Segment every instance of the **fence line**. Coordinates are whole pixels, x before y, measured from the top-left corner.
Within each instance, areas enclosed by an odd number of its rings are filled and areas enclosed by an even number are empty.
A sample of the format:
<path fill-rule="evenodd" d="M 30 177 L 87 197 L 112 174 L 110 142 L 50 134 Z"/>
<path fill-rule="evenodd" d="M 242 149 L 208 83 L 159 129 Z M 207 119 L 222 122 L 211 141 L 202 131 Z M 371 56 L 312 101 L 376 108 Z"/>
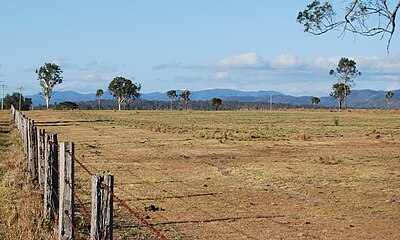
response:
<path fill-rule="evenodd" d="M 80 240 L 79 232 L 77 228 L 75 217 L 75 199 L 77 200 L 77 204 L 81 207 L 86 218 L 91 223 L 90 234 L 90 239 L 112 239 L 113 219 L 113 197 L 135 218 L 144 224 L 153 234 L 161 239 L 167 239 L 161 232 L 156 229 L 139 213 L 135 211 L 126 204 L 126 201 L 117 196 L 113 190 L 113 176 L 104 174 L 100 175 L 93 174 L 80 160 L 75 157 L 74 150 L 74 143 L 66 142 L 58 143 L 57 134 L 52 134 L 46 133 L 44 129 L 37 129 L 34 122 L 12 106 L 11 111 L 13 121 L 18 130 L 23 142 L 23 147 L 24 155 L 27 160 L 30 179 L 33 182 L 38 184 L 43 191 L 43 205 L 45 218 L 54 226 L 58 224 L 59 239 L 75 239 Z M 75 161 L 88 174 L 92 177 L 92 215 L 89 212 L 76 193 L 74 187 L 74 165 Z"/>

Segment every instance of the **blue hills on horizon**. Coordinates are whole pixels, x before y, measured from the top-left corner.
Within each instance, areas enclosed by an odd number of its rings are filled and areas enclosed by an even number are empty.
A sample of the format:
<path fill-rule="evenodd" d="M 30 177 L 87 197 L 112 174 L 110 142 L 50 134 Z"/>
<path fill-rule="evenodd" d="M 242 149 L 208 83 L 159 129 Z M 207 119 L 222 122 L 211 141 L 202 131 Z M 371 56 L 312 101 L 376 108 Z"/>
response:
<path fill-rule="evenodd" d="M 307 105 L 311 105 L 311 96 L 302 96 L 298 97 L 284 94 L 276 91 L 249 91 L 251 92 L 227 89 L 212 89 L 208 90 L 192 91 L 191 100 L 195 101 L 199 100 L 208 101 L 215 97 L 221 98 L 224 101 L 255 102 L 269 102 L 272 95 L 273 103 L 279 103 L 303 106 Z M 379 91 L 367 89 L 363 90 L 353 90 L 349 96 L 348 101 L 349 107 L 358 108 L 386 108 L 387 106 L 385 95 L 386 95 L 387 91 Z M 84 94 L 73 91 L 62 91 L 58 92 L 55 92 L 51 99 L 51 103 L 58 103 L 66 101 L 79 102 L 96 100 L 95 93 L 90 93 Z M 141 94 L 141 99 L 145 100 L 164 101 L 170 101 L 166 94 L 167 93 L 156 92 Z M 321 100 L 319 106 L 328 107 L 337 107 L 337 101 L 328 95 L 320 98 Z M 39 94 L 34 94 L 36 95 L 25 96 L 31 98 L 34 106 L 45 105 L 45 99 Z M 394 94 L 392 108 L 400 109 L 400 89 L 392 91 Z M 104 100 L 110 100 L 114 99 L 110 92 L 106 91 L 101 98 Z M 183 90 L 177 90 L 178 95 Z"/>

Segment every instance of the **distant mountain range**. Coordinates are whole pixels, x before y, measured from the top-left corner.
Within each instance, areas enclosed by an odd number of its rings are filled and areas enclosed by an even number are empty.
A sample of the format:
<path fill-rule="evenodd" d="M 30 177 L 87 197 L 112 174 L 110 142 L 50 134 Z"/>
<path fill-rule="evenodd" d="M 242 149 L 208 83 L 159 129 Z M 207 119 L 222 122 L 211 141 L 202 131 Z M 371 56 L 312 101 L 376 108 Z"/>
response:
<path fill-rule="evenodd" d="M 220 98 L 224 101 L 255 102 L 270 102 L 271 95 L 273 103 L 281 103 L 304 106 L 305 105 L 311 105 L 311 96 L 302 96 L 298 97 L 287 95 L 274 91 L 263 91 L 249 92 L 226 89 L 213 89 L 209 90 L 193 91 L 190 99 L 195 101 L 200 100 L 206 101 L 216 97 Z M 386 108 L 387 104 L 385 96 L 388 91 L 378 91 L 366 89 L 367 90 L 353 90 L 349 96 L 348 101 L 349 107 L 358 108 Z M 78 102 L 96 100 L 95 93 L 83 94 L 72 91 L 64 91 L 62 92 L 55 92 L 51 99 L 51 103 L 58 103 L 68 101 Z M 157 92 L 151 93 L 143 93 L 140 98 L 144 100 L 167 101 L 170 100 L 165 93 Z M 325 97 L 320 97 L 321 101 L 319 106 L 328 107 L 337 107 L 337 101 L 329 96 Z M 400 89 L 392 91 L 394 95 L 391 108 L 400 108 Z M 43 97 L 37 94 L 26 97 L 32 98 L 33 104 L 34 106 L 45 105 L 45 101 Z M 102 99 L 113 99 L 112 95 L 107 90 L 102 97 Z M 178 94 L 181 92 L 179 89 Z"/>

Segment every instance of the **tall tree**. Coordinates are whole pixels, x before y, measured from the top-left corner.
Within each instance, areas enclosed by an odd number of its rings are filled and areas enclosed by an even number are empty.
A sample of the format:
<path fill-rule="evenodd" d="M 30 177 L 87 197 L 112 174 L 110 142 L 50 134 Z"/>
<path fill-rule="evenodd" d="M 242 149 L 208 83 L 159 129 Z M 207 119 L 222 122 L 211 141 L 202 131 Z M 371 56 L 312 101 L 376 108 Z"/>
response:
<path fill-rule="evenodd" d="M 173 103 L 174 99 L 178 97 L 177 92 L 176 94 L 176 90 L 169 90 L 167 93 L 168 98 L 169 96 L 170 102 L 170 110 L 173 110 Z"/>
<path fill-rule="evenodd" d="M 38 76 L 37 80 L 39 80 L 42 91 L 41 93 L 44 97 L 46 101 L 46 106 L 48 110 L 49 107 L 50 100 L 53 93 L 53 88 L 58 84 L 62 83 L 63 77 L 61 76 L 62 72 L 61 68 L 57 65 L 53 63 L 45 63 L 45 64 L 35 71 Z"/>
<path fill-rule="evenodd" d="M 96 95 L 95 95 L 98 100 L 98 109 L 101 110 L 101 104 L 100 106 L 101 102 L 101 98 L 100 100 L 101 96 L 105 93 L 104 92 L 102 89 L 98 89 L 96 92 Z"/>
<path fill-rule="evenodd" d="M 320 101 L 320 98 L 316 97 L 312 97 L 311 100 L 312 103 L 314 107 L 314 109 L 316 109 L 316 105 L 320 103 L 321 99 Z"/>
<path fill-rule="evenodd" d="M 343 89 L 344 93 L 343 97 L 343 104 L 345 111 L 347 108 L 347 96 L 349 95 L 348 90 L 349 89 L 354 85 L 354 81 L 353 79 L 362 74 L 358 71 L 356 66 L 356 62 L 353 60 L 346 58 L 341 58 L 336 69 L 336 70 L 331 69 L 329 73 L 331 75 L 335 76 L 338 80 L 339 83 L 343 83 L 345 87 Z"/>
<path fill-rule="evenodd" d="M 141 85 L 139 84 L 134 83 L 130 80 L 123 77 L 115 77 L 110 83 L 108 87 L 109 90 L 112 95 L 116 98 L 118 105 L 118 109 L 121 110 L 121 104 L 123 104 L 125 110 L 127 104 L 130 99 L 136 99 L 140 97 L 140 93 L 139 92 L 141 88 Z"/>
<path fill-rule="evenodd" d="M 342 109 L 342 105 L 344 98 L 344 93 L 346 90 L 347 95 L 350 95 L 351 91 L 349 87 L 349 86 L 346 85 L 346 86 L 342 83 L 336 83 L 335 85 L 334 83 L 332 87 L 333 91 L 329 94 L 338 101 L 339 108 L 340 110 Z"/>
<path fill-rule="evenodd" d="M 23 95 L 17 92 L 15 92 L 11 95 L 7 94 L 4 98 L 4 108 L 7 109 L 11 108 L 11 104 L 12 105 L 17 109 L 25 110 L 29 110 L 31 107 L 32 103 L 32 99 L 30 98 L 24 98 Z M 21 102 L 21 107 L 19 107 L 19 105 Z"/>
<path fill-rule="evenodd" d="M 394 93 L 390 91 L 388 91 L 386 95 L 386 99 L 388 106 L 389 109 L 394 95 Z"/>
<path fill-rule="evenodd" d="M 191 92 L 188 90 L 183 91 L 179 96 L 183 99 L 185 106 L 186 111 L 188 108 L 189 103 L 190 99 Z"/>
<path fill-rule="evenodd" d="M 212 106 L 214 106 L 217 111 L 219 107 L 222 103 L 222 99 L 220 98 L 213 98 L 212 101 Z"/>
<path fill-rule="evenodd" d="M 400 1 L 375 0 L 359 1 L 361 0 L 341 1 L 327 1 L 322 3 L 318 0 L 314 0 L 311 4 L 307 5 L 306 9 L 298 14 L 297 21 L 304 26 L 304 31 L 316 35 L 320 35 L 332 30 L 339 30 L 342 36 L 347 32 L 349 32 L 369 37 L 380 35 L 382 38 L 388 35 L 387 48 L 388 50 L 396 28 L 396 19 L 397 13 L 400 7 Z"/>

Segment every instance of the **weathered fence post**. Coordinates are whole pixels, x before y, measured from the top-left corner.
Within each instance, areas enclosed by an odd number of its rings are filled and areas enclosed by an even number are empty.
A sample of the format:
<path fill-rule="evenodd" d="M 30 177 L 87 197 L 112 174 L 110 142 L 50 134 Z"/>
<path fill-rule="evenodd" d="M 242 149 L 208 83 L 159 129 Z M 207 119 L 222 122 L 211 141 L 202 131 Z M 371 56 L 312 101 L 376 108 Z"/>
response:
<path fill-rule="evenodd" d="M 74 144 L 70 142 L 62 142 L 60 145 L 60 179 L 59 187 L 60 185 L 59 208 L 59 239 L 66 240 L 75 239 L 74 230 L 75 226 L 74 192 L 74 162 L 73 158 L 74 154 Z"/>
<path fill-rule="evenodd" d="M 43 187 L 44 181 L 44 171 L 45 163 L 44 165 L 45 157 L 45 130 L 43 129 L 39 129 L 37 132 L 37 147 L 38 169 L 38 173 L 39 183 L 40 187 Z"/>
<path fill-rule="evenodd" d="M 59 203 L 59 190 L 58 186 L 59 181 L 58 162 L 58 145 L 57 134 L 44 134 L 45 137 L 44 148 L 45 155 L 44 156 L 44 210 L 46 219 L 50 219 L 50 221 L 55 221 L 58 211 Z"/>
<path fill-rule="evenodd" d="M 22 132 L 24 147 L 24 154 L 26 159 L 28 159 L 28 119 L 24 116 L 22 114 Z"/>
<path fill-rule="evenodd" d="M 110 175 L 94 175 L 92 178 L 92 200 L 91 223 L 91 240 L 112 240 L 113 224 L 113 196 L 109 193 L 113 191 L 114 176 Z"/>
<path fill-rule="evenodd" d="M 30 173 L 31 181 L 34 182 L 38 180 L 38 173 L 37 152 L 37 129 L 34 124 L 34 120 L 29 120 L 28 135 L 28 161 L 29 163 L 28 168 Z"/>

